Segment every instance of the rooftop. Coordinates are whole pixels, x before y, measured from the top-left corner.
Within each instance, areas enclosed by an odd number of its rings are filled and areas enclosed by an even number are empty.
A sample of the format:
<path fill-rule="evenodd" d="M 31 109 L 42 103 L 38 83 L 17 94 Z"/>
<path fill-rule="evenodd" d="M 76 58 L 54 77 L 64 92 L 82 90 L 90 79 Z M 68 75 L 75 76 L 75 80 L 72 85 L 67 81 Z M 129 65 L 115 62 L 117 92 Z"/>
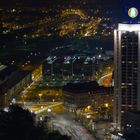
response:
<path fill-rule="evenodd" d="M 3 66 L 3 64 L 0 68 L 1 68 L 0 71 L 0 80 L 3 81 L 6 77 L 10 75 L 14 72 L 18 70 L 18 68 L 17 67 L 12 65 L 10 66 Z"/>
<path fill-rule="evenodd" d="M 140 24 L 119 24 L 118 26 L 118 30 L 125 31 L 131 31 L 129 32 L 134 31 L 140 31 Z"/>
<path fill-rule="evenodd" d="M 0 72 L 8 66 L 2 65 L 0 63 Z"/>
<path fill-rule="evenodd" d="M 29 71 L 24 71 L 17 68 L 19 67 L 11 65 L 9 66 L 1 66 L 0 75 L 0 90 L 1 88 L 3 92 L 5 92 L 9 89 L 13 87 L 15 85 L 25 77 L 29 74 Z"/>
<path fill-rule="evenodd" d="M 67 85 L 63 86 L 63 90 L 66 91 L 74 93 L 81 93 L 93 91 L 107 90 L 110 89 L 110 90 L 113 88 L 108 88 L 101 86 L 100 87 L 96 81 L 90 81 L 92 82 L 78 83 L 68 83 Z"/>

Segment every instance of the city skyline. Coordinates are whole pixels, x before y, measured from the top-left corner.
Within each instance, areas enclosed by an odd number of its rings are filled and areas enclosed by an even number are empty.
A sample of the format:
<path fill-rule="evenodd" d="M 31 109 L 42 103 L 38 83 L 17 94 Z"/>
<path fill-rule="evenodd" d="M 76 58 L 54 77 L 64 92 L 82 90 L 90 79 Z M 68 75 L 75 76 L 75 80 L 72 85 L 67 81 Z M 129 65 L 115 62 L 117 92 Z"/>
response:
<path fill-rule="evenodd" d="M 140 136 L 140 106 L 140 89 L 139 85 L 140 81 L 140 47 L 140 19 L 139 21 L 140 13 L 139 1 L 125 0 L 52 0 L 1 0 L 0 3 L 0 91 L 0 122 L 0 139 L 4 140 L 8 137 L 26 140 L 32 140 L 35 136 L 35 140 L 48 140 L 49 138 L 53 140 L 116 140 L 139 140 Z M 31 129 L 29 132 L 25 131 L 24 123 L 28 125 Z M 16 127 L 17 120 L 20 125 Z M 36 135 L 32 135 L 36 130 Z M 22 121 L 20 120 L 25 117 Z"/>

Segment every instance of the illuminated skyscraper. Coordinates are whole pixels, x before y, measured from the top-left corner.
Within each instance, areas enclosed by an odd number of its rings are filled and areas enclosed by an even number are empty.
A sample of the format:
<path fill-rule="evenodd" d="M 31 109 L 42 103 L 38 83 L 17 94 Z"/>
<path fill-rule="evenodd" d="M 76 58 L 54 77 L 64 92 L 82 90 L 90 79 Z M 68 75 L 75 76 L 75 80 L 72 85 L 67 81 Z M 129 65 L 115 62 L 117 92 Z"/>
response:
<path fill-rule="evenodd" d="M 121 125 L 122 120 L 122 116 L 125 111 L 131 109 L 135 109 L 140 110 L 140 24 L 118 24 L 118 29 L 114 31 L 114 60 L 115 64 L 114 73 L 114 114 L 114 123 Z"/>

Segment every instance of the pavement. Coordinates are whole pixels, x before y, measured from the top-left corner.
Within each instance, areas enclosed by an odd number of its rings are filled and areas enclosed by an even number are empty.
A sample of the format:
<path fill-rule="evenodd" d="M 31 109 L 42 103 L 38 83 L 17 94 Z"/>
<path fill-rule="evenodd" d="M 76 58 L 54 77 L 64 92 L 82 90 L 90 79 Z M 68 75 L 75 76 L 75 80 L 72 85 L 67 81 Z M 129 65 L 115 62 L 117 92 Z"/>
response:
<path fill-rule="evenodd" d="M 87 130 L 79 123 L 74 121 L 74 118 L 73 120 L 69 114 L 66 115 L 66 114 L 63 115 L 62 113 L 61 115 L 55 114 L 54 117 L 51 118 L 50 123 L 53 130 L 57 130 L 62 134 L 67 134 L 65 135 L 71 136 L 72 140 L 97 140 L 90 134 L 89 134 Z"/>
<path fill-rule="evenodd" d="M 60 132 L 62 135 L 66 135 L 71 136 L 71 140 L 96 140 L 82 125 L 74 120 L 74 118 L 73 114 L 69 113 L 70 112 L 65 112 L 57 113 L 53 111 L 53 109 L 57 107 L 61 107 L 62 103 L 63 102 L 55 102 L 57 103 L 53 103 L 53 105 L 48 106 L 39 110 L 35 112 L 36 116 L 36 118 L 37 120 L 45 118 L 45 116 L 48 116 L 50 118 L 48 124 L 47 122 L 47 126 L 49 123 L 49 128 L 50 126 L 52 130 L 56 130 Z M 48 108 L 52 110 L 51 111 L 47 112 Z"/>
<path fill-rule="evenodd" d="M 106 132 L 111 129 L 109 129 L 111 126 L 111 122 L 101 121 L 97 123 L 96 124 L 96 137 L 100 140 L 104 140 L 105 138 Z"/>
<path fill-rule="evenodd" d="M 46 106 L 47 104 L 49 105 L 44 107 L 34 112 L 39 120 L 41 116 L 42 117 L 49 116 L 50 118 L 49 123 L 53 130 L 58 130 L 62 135 L 66 134 L 65 135 L 71 136 L 72 140 L 98 140 L 90 134 L 81 124 L 75 121 L 71 115 L 73 115 L 72 114 L 64 112 L 60 114 L 58 113 L 53 112 L 53 108 L 57 107 L 62 105 L 62 102 L 55 102 L 52 104 L 48 104 L 48 102 L 45 102 Z M 36 82 L 34 82 L 24 90 L 21 94 L 24 95 L 28 94 L 28 92 L 35 84 L 36 86 Z M 30 107 L 31 106 L 39 106 L 41 105 L 36 102 L 30 102 L 29 105 L 26 101 L 27 104 L 24 106 L 27 107 L 26 105 L 28 104 L 29 109 Z M 107 77 L 102 77 L 99 81 L 99 82 L 103 81 L 101 80 Z M 48 112 L 48 109 L 52 109 L 52 110 Z M 112 74 L 108 75 L 109 76 Z M 42 105 L 43 107 L 43 104 Z"/>

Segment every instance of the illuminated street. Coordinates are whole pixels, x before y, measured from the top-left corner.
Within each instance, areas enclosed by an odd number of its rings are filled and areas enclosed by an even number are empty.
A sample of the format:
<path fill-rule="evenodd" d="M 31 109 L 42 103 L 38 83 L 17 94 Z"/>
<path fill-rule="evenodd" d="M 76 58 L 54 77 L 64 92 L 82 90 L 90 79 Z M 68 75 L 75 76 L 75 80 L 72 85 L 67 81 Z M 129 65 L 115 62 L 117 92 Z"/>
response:
<path fill-rule="evenodd" d="M 46 115 L 51 117 L 49 123 L 49 127 L 50 125 L 51 129 L 60 131 L 61 134 L 66 134 L 72 137 L 72 140 L 97 140 L 91 136 L 87 131 L 87 130 L 72 118 L 75 117 L 64 109 L 63 110 L 63 106 L 62 106 L 58 104 L 58 105 L 52 107 L 51 112 L 49 112 L 45 109 L 37 113 L 37 116 L 40 117 L 44 117 Z M 61 111 L 58 110 L 62 109 L 61 110 Z"/>
<path fill-rule="evenodd" d="M 91 136 L 84 127 L 80 125 L 81 124 L 75 122 L 72 120 L 67 119 L 62 116 L 58 116 L 56 117 L 53 119 L 52 119 L 50 123 L 51 123 L 53 129 L 56 130 L 60 131 L 63 134 L 67 134 L 71 136 L 72 138 L 72 140 L 97 140 Z"/>
<path fill-rule="evenodd" d="M 51 117 L 49 123 L 49 127 L 50 125 L 51 129 L 60 131 L 61 134 L 66 134 L 72 137 L 72 140 L 96 140 L 93 136 L 89 134 L 85 128 L 73 119 L 74 116 L 70 113 L 66 111 L 62 105 L 62 103 L 46 102 L 39 103 L 29 102 L 29 103 L 27 102 L 24 106 L 24 108 L 26 108 L 35 113 L 36 114 L 36 118 L 38 119 L 42 118 L 42 119 L 46 116 L 47 116 Z"/>
<path fill-rule="evenodd" d="M 107 87 L 112 86 L 112 73 L 109 73 L 109 74 L 102 76 L 98 81 L 99 85 Z"/>
<path fill-rule="evenodd" d="M 124 0 L 0 0 L 0 140 L 140 140 L 140 111 L 140 5 L 140 1 Z"/>

